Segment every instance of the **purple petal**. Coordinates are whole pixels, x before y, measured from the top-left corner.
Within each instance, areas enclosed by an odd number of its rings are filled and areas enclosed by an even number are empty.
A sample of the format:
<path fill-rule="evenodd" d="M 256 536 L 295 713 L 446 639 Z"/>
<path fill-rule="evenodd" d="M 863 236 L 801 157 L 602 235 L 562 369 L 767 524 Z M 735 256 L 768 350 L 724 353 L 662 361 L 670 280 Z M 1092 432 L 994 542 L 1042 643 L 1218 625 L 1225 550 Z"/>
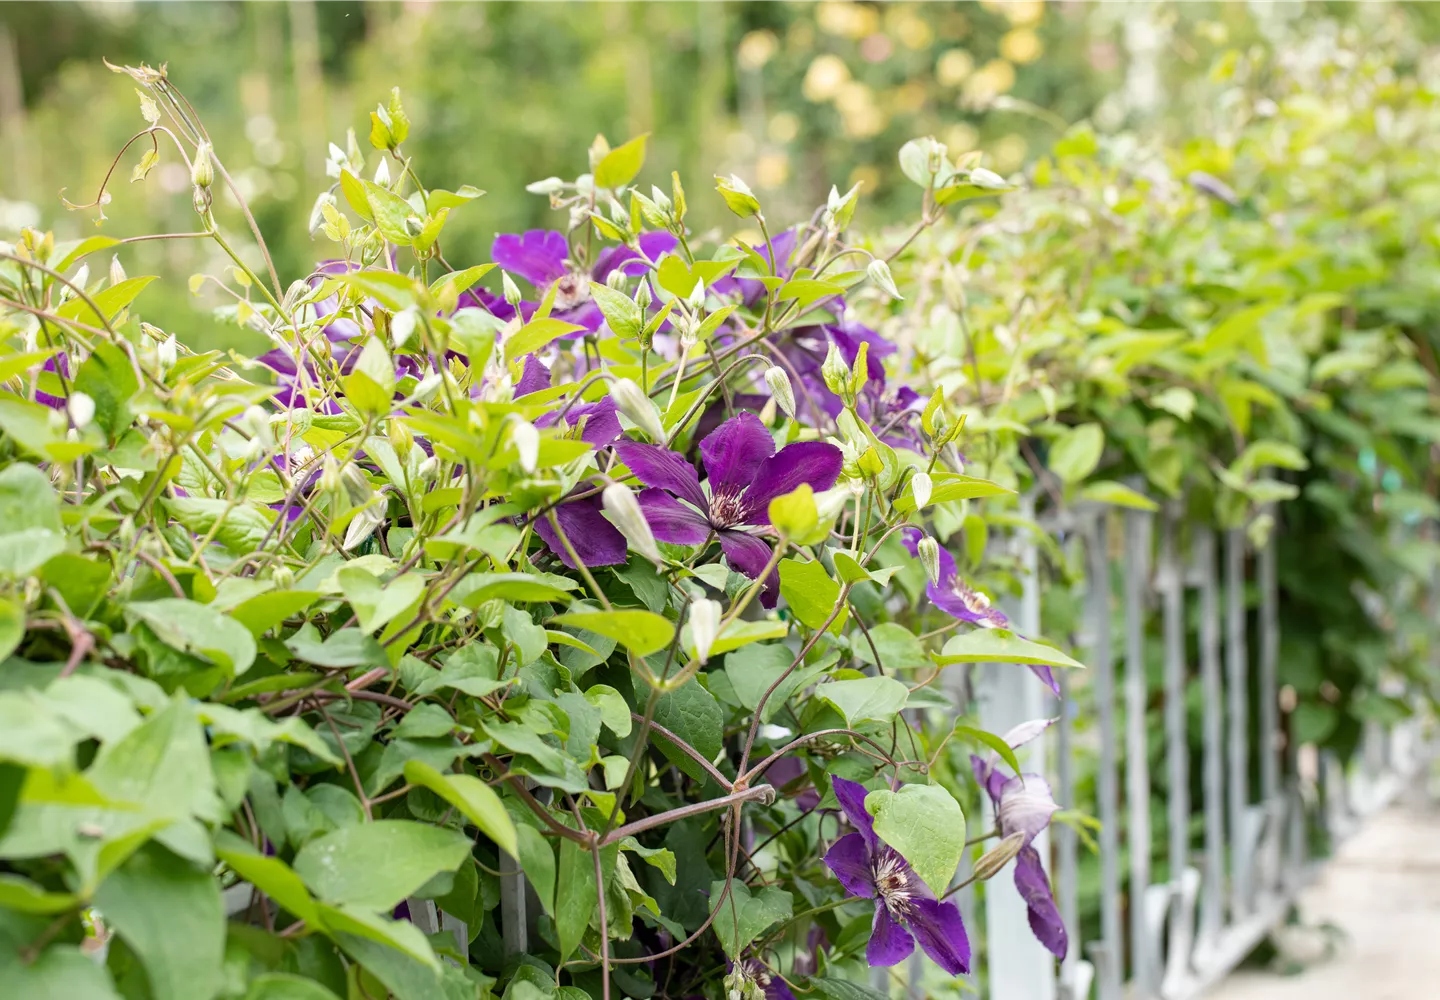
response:
<path fill-rule="evenodd" d="M 555 508 L 555 515 L 568 540 L 587 567 L 622 564 L 627 561 L 627 544 L 623 535 L 603 516 L 601 498 L 597 495 L 589 498 L 563 503 Z M 552 553 L 556 554 L 567 567 L 577 568 L 546 516 L 534 521 L 535 532 L 540 536 Z"/>
<path fill-rule="evenodd" d="M 681 503 L 664 490 L 652 488 L 640 492 L 638 502 L 655 538 L 660 541 L 680 545 L 690 545 L 703 544 L 709 537 L 712 529 L 706 517 L 691 507 Z"/>
<path fill-rule="evenodd" d="M 646 272 L 649 268 L 639 254 L 627 246 L 615 246 L 602 251 L 596 258 L 591 279 L 603 284 L 610 273 L 618 267 L 626 274 L 632 277 Z M 667 232 L 646 232 L 639 237 L 640 252 L 651 262 L 658 262 L 659 257 L 675 248 L 678 243 L 676 237 Z"/>
<path fill-rule="evenodd" d="M 583 419 L 585 423 L 580 439 L 598 449 L 607 447 L 621 436 L 621 430 L 614 401 L 608 397 L 594 403 L 574 405 L 565 413 L 565 421 L 568 427 L 575 427 Z M 543 415 L 535 421 L 535 426 L 542 429 L 554 425 L 559 419 L 557 410 Z"/>
<path fill-rule="evenodd" d="M 839 449 L 825 442 L 810 441 L 791 443 L 761 464 L 753 483 L 743 496 L 748 524 L 769 524 L 768 505 L 770 501 L 793 491 L 803 484 L 807 484 L 817 493 L 828 489 L 834 485 L 842 469 L 843 457 Z"/>
<path fill-rule="evenodd" d="M 1030 926 L 1036 937 L 1055 957 L 1064 960 L 1068 950 L 1068 935 L 1056 905 L 1049 881 L 1043 868 L 1039 854 L 1033 846 L 1026 846 L 1017 854 L 1014 877 L 1017 890 L 1027 906 Z"/>
<path fill-rule="evenodd" d="M 848 893 L 855 897 L 874 898 L 876 893 L 870 861 L 870 853 L 865 837 L 858 833 L 852 833 L 839 838 L 831 847 L 824 858 L 826 864 Z"/>
<path fill-rule="evenodd" d="M 909 918 L 910 927 L 925 953 L 950 976 L 968 974 L 970 966 L 971 949 L 961 915 L 955 903 L 924 898 L 913 901 L 913 910 Z"/>
<path fill-rule="evenodd" d="M 1029 668 L 1052 692 L 1057 698 L 1061 696 L 1060 687 L 1049 665 L 1039 664 L 1028 664 Z"/>
<path fill-rule="evenodd" d="M 914 951 L 914 940 L 906 929 L 895 921 L 883 903 L 877 901 L 871 937 L 866 950 L 867 963 L 873 967 L 887 967 L 896 965 L 908 957 Z"/>
<path fill-rule="evenodd" d="M 957 569 L 952 554 L 942 545 L 939 549 L 939 586 L 946 587 L 957 576 Z M 921 529 L 912 527 L 902 530 L 902 542 L 905 547 L 912 557 L 918 558 L 918 544 L 925 535 Z"/>
<path fill-rule="evenodd" d="M 765 995 L 768 1000 L 797 1000 L 784 980 L 778 976 L 772 976 L 764 987 Z"/>
<path fill-rule="evenodd" d="M 708 502 L 700 486 L 698 476 L 694 468 L 682 455 L 660 446 L 620 440 L 614 449 L 619 458 L 644 485 L 665 490 L 693 504 L 697 509 L 708 510 Z"/>
<path fill-rule="evenodd" d="M 897 347 L 866 326 L 857 323 L 828 324 L 823 327 L 829 339 L 840 351 L 848 367 L 853 367 L 858 356 L 860 343 L 869 344 L 867 355 L 867 378 L 872 382 L 883 383 L 885 376 L 882 359 L 896 351 Z"/>
<path fill-rule="evenodd" d="M 996 608 L 982 595 L 968 587 L 957 575 L 952 577 L 946 586 L 927 584 L 926 594 L 934 605 L 953 617 L 986 628 L 1010 628 L 1008 618 Z"/>
<path fill-rule="evenodd" d="M 868 793 L 866 788 L 860 783 L 838 776 L 831 776 L 832 790 L 851 825 L 857 829 L 872 850 L 876 849 L 881 845 L 873 829 L 873 819 L 865 807 L 865 799 Z"/>
<path fill-rule="evenodd" d="M 603 315 L 594 300 L 588 300 L 567 310 L 551 313 L 554 318 L 580 326 L 582 329 L 561 336 L 560 340 L 571 340 L 589 333 L 596 333 L 605 323 Z"/>
<path fill-rule="evenodd" d="M 544 288 L 567 273 L 565 265 L 568 249 L 564 235 L 557 231 L 533 229 L 521 234 L 503 234 L 496 237 L 491 249 L 492 260 L 505 270 L 523 277 L 538 289 Z"/>
<path fill-rule="evenodd" d="M 995 757 L 991 754 L 991 759 L 987 760 L 973 754 L 970 757 L 975 780 L 989 795 L 994 805 L 998 808 L 1003 787 L 1008 779 L 1006 775 L 995 767 Z"/>
<path fill-rule="evenodd" d="M 1024 842 L 1027 846 L 1049 823 L 1052 816 L 1058 809 L 1048 784 L 1043 777 L 1033 774 L 1025 774 L 1007 780 L 1001 789 L 997 819 L 997 824 L 1002 837 L 1018 832 L 1024 835 Z"/>
<path fill-rule="evenodd" d="M 709 477 L 711 496 L 732 495 L 737 496 L 755 481 L 756 476 L 763 463 L 775 453 L 774 444 L 769 432 L 755 415 L 746 412 L 726 421 L 700 443 L 702 462 Z"/>
<path fill-rule="evenodd" d="M 1021 723 L 1006 732 L 1002 738 L 1006 744 L 1015 749 L 1027 744 L 1039 736 L 1058 720 L 1057 718 L 1042 718 Z"/>
<path fill-rule="evenodd" d="M 539 358 L 535 353 L 524 355 L 522 374 L 520 380 L 515 386 L 515 395 L 519 397 L 535 392 L 550 388 L 551 384 L 551 371 Z"/>
<path fill-rule="evenodd" d="M 721 529 L 718 534 L 723 552 L 731 568 L 752 579 L 758 579 L 769 563 L 773 553 L 770 545 L 763 540 L 745 532 L 732 529 Z M 771 568 L 761 592 L 761 603 L 764 608 L 774 608 L 778 600 L 780 582 L 778 568 Z"/>

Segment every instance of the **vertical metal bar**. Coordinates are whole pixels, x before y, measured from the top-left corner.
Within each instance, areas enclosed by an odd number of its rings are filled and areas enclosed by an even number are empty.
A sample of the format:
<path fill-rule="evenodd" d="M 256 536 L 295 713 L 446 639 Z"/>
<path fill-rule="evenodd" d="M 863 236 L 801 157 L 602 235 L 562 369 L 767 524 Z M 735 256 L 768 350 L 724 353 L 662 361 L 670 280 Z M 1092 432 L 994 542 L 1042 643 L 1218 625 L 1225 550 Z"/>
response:
<path fill-rule="evenodd" d="M 502 943 L 505 956 L 509 958 L 525 954 L 528 950 L 526 902 L 526 880 L 518 861 L 501 851 L 498 856 L 501 863 L 501 870 L 514 873 L 500 876 Z"/>
<path fill-rule="evenodd" d="M 1251 841 L 1247 827 L 1248 787 L 1248 661 L 1246 643 L 1245 560 L 1246 537 L 1243 529 L 1230 529 L 1225 533 L 1226 649 L 1226 678 L 1228 717 L 1228 764 L 1227 791 L 1231 871 L 1230 884 L 1230 910 L 1233 921 L 1238 922 L 1250 911 L 1250 891 Z"/>
<path fill-rule="evenodd" d="M 1279 648 L 1278 593 L 1275 528 L 1271 529 L 1271 536 L 1258 554 L 1258 568 L 1260 588 L 1260 730 L 1262 741 L 1260 765 L 1261 795 L 1266 802 L 1273 801 L 1279 789 L 1279 765 L 1278 748 L 1279 726 L 1278 697 L 1278 664 Z"/>
<path fill-rule="evenodd" d="M 1174 510 L 1167 510 L 1163 523 L 1160 558 L 1161 572 L 1166 584 L 1163 614 L 1165 666 L 1165 721 L 1169 792 L 1168 807 L 1169 865 L 1172 886 L 1178 887 L 1183 873 L 1190 863 L 1189 836 L 1190 801 L 1187 726 L 1184 599 L 1185 572 L 1177 551 L 1178 518 Z M 1176 934 L 1181 922 L 1176 920 L 1171 923 L 1171 949 L 1177 953 L 1182 949 Z M 1182 944 L 1188 948 L 1188 937 Z"/>
<path fill-rule="evenodd" d="M 1199 570 L 1201 598 L 1200 650 L 1203 703 L 1203 773 L 1205 856 L 1200 922 L 1201 945 L 1207 950 L 1214 947 L 1223 925 L 1224 891 L 1223 713 L 1220 656 L 1220 614 L 1216 574 L 1214 533 L 1206 526 L 1196 531 L 1195 550 Z"/>
<path fill-rule="evenodd" d="M 1125 672 L 1125 710 L 1126 784 L 1128 812 L 1126 839 L 1130 849 L 1129 893 L 1131 962 L 1134 998 L 1150 997 L 1154 987 L 1153 966 L 1145 902 L 1151 879 L 1151 843 L 1147 727 L 1146 723 L 1147 687 L 1144 642 L 1145 590 L 1149 578 L 1151 514 L 1133 509 L 1125 513 L 1124 534 Z"/>
<path fill-rule="evenodd" d="M 1119 736 L 1115 712 L 1115 682 L 1111 643 L 1111 604 L 1107 520 L 1102 510 L 1095 515 L 1090 527 L 1087 567 L 1088 589 L 1088 613 L 1093 648 L 1091 659 L 1100 740 L 1097 785 L 1098 810 L 1101 827 L 1099 837 L 1100 846 L 1101 944 L 1104 948 L 1106 961 L 1097 963 L 1100 1000 L 1120 1000 L 1124 958 L 1123 933 L 1121 929 L 1118 827 L 1117 748 Z"/>
<path fill-rule="evenodd" d="M 1054 961 L 1030 929 L 1026 902 L 1009 882 L 1008 873 L 982 889 L 985 913 L 987 969 L 990 1000 L 1053 1000 L 1055 990 Z M 1020 723 L 1053 714 L 1049 692 L 1028 669 L 1013 664 L 997 663 L 980 665 L 979 704 L 981 725 L 990 732 L 1002 733 Z M 1039 634 L 1039 607 L 1038 554 L 1033 536 L 1022 532 L 1009 541 L 1022 571 L 1022 591 L 1014 621 L 1022 634 Z M 1043 736 L 1020 750 L 1023 771 L 1045 774 L 1045 743 Z M 1021 516 L 1033 514 L 1033 503 L 1022 497 Z M 1047 854 L 1047 844 L 1038 838 L 1035 845 L 1043 858 Z"/>

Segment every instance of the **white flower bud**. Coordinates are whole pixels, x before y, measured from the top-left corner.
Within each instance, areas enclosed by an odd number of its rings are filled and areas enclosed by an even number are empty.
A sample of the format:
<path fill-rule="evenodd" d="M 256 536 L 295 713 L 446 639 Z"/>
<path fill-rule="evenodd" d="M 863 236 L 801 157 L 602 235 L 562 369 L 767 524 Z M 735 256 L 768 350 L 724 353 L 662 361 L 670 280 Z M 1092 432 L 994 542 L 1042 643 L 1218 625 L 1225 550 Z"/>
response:
<path fill-rule="evenodd" d="M 417 324 L 417 311 L 413 308 L 408 308 L 393 315 L 391 319 L 390 329 L 393 346 L 397 350 L 405 345 L 412 335 Z"/>
<path fill-rule="evenodd" d="M 192 161 L 191 172 L 192 185 L 202 190 L 207 190 L 214 182 L 214 169 L 212 159 L 211 144 L 207 141 L 202 141 L 199 145 Z"/>
<path fill-rule="evenodd" d="M 657 411 L 653 403 L 633 380 L 623 378 L 614 380 L 610 387 L 610 396 L 615 402 L 618 409 L 655 443 L 664 443 L 666 436 Z"/>
<path fill-rule="evenodd" d="M 81 266 L 69 280 L 68 284 L 61 287 L 60 299 L 62 302 L 78 296 L 78 291 L 85 290 L 90 274 L 88 262 Z"/>
<path fill-rule="evenodd" d="M 269 412 L 257 404 L 252 404 L 242 414 L 240 422 L 243 428 L 254 437 L 269 437 L 271 428 Z"/>
<path fill-rule="evenodd" d="M 850 371 L 838 347 L 832 343 L 829 347 L 826 358 L 822 365 L 822 376 L 828 388 L 837 395 L 845 396 L 849 387 Z"/>
<path fill-rule="evenodd" d="M 703 308 L 706 295 L 706 291 L 703 280 L 697 280 L 695 285 L 687 299 L 687 304 L 698 310 Z"/>
<path fill-rule="evenodd" d="M 776 404 L 789 418 L 794 419 L 796 412 L 794 390 L 788 375 L 784 369 L 778 366 L 771 366 L 764 373 L 764 378 L 771 391 L 772 396 Z"/>
<path fill-rule="evenodd" d="M 391 183 L 391 177 L 388 163 L 388 159 L 382 156 L 374 173 L 373 182 L 377 185 L 383 187 L 388 187 Z"/>
<path fill-rule="evenodd" d="M 334 493 L 339 491 L 341 487 L 341 478 L 338 464 L 333 455 L 327 453 L 323 459 L 321 475 L 318 482 L 318 488 L 324 493 Z"/>
<path fill-rule="evenodd" d="M 816 505 L 818 517 L 821 522 L 831 521 L 838 517 L 852 500 L 852 494 L 848 486 L 838 486 L 817 494 L 814 498 Z"/>
<path fill-rule="evenodd" d="M 518 309 L 523 297 L 520 291 L 507 272 L 502 272 L 502 290 L 505 301 L 513 308 Z"/>
<path fill-rule="evenodd" d="M 695 646 L 697 656 L 702 664 L 707 662 L 710 652 L 719 633 L 722 611 L 721 605 L 716 601 L 708 599 L 700 599 L 691 604 L 689 618 L 692 640 Z"/>
<path fill-rule="evenodd" d="M 975 167 L 970 171 L 968 180 L 970 184 L 988 190 L 1004 189 L 1009 187 L 1005 179 L 993 171 L 983 167 Z"/>
<path fill-rule="evenodd" d="M 75 428 L 82 430 L 88 426 L 94 419 L 96 411 L 96 404 L 92 397 L 82 391 L 73 391 L 69 397 L 67 403 L 68 414 Z"/>
<path fill-rule="evenodd" d="M 898 300 L 903 299 L 897 288 L 887 263 L 882 258 L 874 258 L 867 267 L 867 275 L 870 281 L 891 297 Z"/>
<path fill-rule="evenodd" d="M 607 286 L 613 290 L 624 292 L 628 282 L 628 277 L 624 272 L 622 268 L 617 267 L 608 274 L 605 282 Z"/>
<path fill-rule="evenodd" d="M 112 259 L 109 270 L 109 281 L 111 286 L 117 285 L 126 280 L 127 276 L 122 264 L 117 256 L 112 256 Z"/>
<path fill-rule="evenodd" d="M 289 589 L 293 584 L 295 576 L 294 572 L 290 567 L 283 565 L 278 565 L 272 570 L 270 576 L 277 589 L 284 590 Z"/>
<path fill-rule="evenodd" d="M 167 371 L 176 364 L 178 353 L 178 345 L 175 335 L 171 334 L 157 346 L 157 360 L 162 371 Z"/>
<path fill-rule="evenodd" d="M 917 511 L 928 505 L 933 489 L 933 484 L 930 475 L 920 471 L 912 477 L 911 484 L 912 493 L 915 501 L 915 507 Z"/>
<path fill-rule="evenodd" d="M 419 479 L 423 482 L 433 482 L 438 478 L 439 470 L 439 460 L 434 456 L 429 456 L 419 464 L 416 474 Z"/>
<path fill-rule="evenodd" d="M 602 504 L 611 521 L 636 551 L 656 564 L 661 564 L 663 560 L 650 527 L 632 491 L 625 484 L 613 483 L 602 491 Z"/>
<path fill-rule="evenodd" d="M 561 178 L 552 176 L 543 180 L 526 184 L 525 190 L 530 193 L 546 195 L 555 194 L 565 189 L 565 183 Z"/>
<path fill-rule="evenodd" d="M 533 424 L 517 417 L 512 420 L 510 427 L 510 437 L 517 451 L 521 467 L 527 474 L 534 472 L 538 461 L 539 433 Z"/>
<path fill-rule="evenodd" d="M 419 382 L 415 390 L 414 397 L 418 402 L 427 402 L 434 397 L 444 380 L 443 375 L 436 373 L 427 376 Z"/>
<path fill-rule="evenodd" d="M 929 583 L 938 584 L 940 577 L 940 548 L 937 540 L 929 536 L 924 536 L 917 544 L 917 554 L 920 561 L 925 570 Z"/>
<path fill-rule="evenodd" d="M 328 190 L 319 194 L 312 208 L 307 225 L 308 233 L 313 236 L 325 222 L 325 207 L 335 205 L 336 201 L 335 196 Z"/>
<path fill-rule="evenodd" d="M 653 295 L 648 281 L 642 279 L 635 292 L 634 299 L 643 312 L 649 308 L 653 301 Z"/>

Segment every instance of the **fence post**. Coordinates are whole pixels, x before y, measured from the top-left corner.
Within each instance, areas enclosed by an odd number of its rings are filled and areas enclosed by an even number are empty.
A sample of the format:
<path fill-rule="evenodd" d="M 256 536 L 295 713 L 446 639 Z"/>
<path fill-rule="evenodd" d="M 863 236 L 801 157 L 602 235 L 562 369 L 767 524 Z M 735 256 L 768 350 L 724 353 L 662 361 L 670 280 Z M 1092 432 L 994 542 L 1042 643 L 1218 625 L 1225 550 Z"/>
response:
<path fill-rule="evenodd" d="M 1027 905 L 1011 883 L 1009 871 L 984 885 L 987 967 L 991 1000 L 1052 1000 L 1055 996 L 1054 961 L 1029 928 Z M 981 666 L 978 689 L 981 726 L 991 732 L 1003 733 L 1018 723 L 1054 715 L 1053 697 L 1029 670 L 1016 664 L 993 663 Z M 1021 635 L 1040 635 L 1040 612 L 1039 555 L 1034 537 L 1025 531 L 1014 535 L 1011 544 L 1020 566 L 1022 587 L 1014 623 Z M 1023 771 L 1047 774 L 1046 741 L 1042 737 L 1021 750 Z M 1028 494 L 1021 498 L 1019 515 L 1033 520 L 1034 499 Z M 1043 833 L 1034 844 L 1043 859 L 1048 856 L 1048 837 Z M 986 823 L 993 821 L 993 811 L 986 804 Z"/>
<path fill-rule="evenodd" d="M 1216 549 L 1214 533 L 1209 527 L 1201 527 L 1196 530 L 1194 553 L 1198 565 L 1201 594 L 1200 659 L 1203 700 L 1203 768 L 1204 862 L 1198 951 L 1209 952 L 1215 948 L 1223 925 L 1224 913 L 1224 816 L 1223 717 L 1220 657 L 1220 615 L 1215 561 Z"/>
<path fill-rule="evenodd" d="M 1119 737 L 1115 714 L 1115 682 L 1110 630 L 1111 616 L 1110 567 L 1106 510 L 1102 508 L 1088 512 L 1087 563 L 1087 613 L 1091 643 L 1090 663 L 1099 729 L 1099 764 L 1096 780 L 1099 820 L 1101 919 L 1101 940 L 1091 945 L 1101 1000 L 1120 1000 L 1123 974 L 1124 951 L 1120 915 L 1120 880 L 1119 875 L 1117 741 Z"/>
<path fill-rule="evenodd" d="M 1160 543 L 1160 578 L 1164 591 L 1163 618 L 1166 758 L 1168 782 L 1168 855 L 1170 871 L 1170 920 L 1166 966 L 1161 993 L 1169 996 L 1189 972 L 1195 932 L 1195 893 L 1198 874 L 1191 863 L 1189 827 L 1191 806 L 1186 692 L 1187 682 L 1185 603 L 1186 563 L 1179 553 L 1180 506 L 1172 503 L 1165 512 Z"/>
<path fill-rule="evenodd" d="M 1243 529 L 1233 528 L 1225 532 L 1225 648 L 1228 726 L 1228 772 L 1226 786 L 1231 873 L 1230 882 L 1230 910 L 1232 922 L 1239 923 L 1251 909 L 1250 878 L 1252 842 L 1248 806 L 1248 666 L 1246 642 L 1245 563 L 1246 536 Z"/>
<path fill-rule="evenodd" d="M 1152 995 L 1154 985 L 1149 908 L 1151 873 L 1151 834 L 1149 804 L 1150 792 L 1146 714 L 1148 699 L 1145 659 L 1145 595 L 1149 579 L 1152 517 L 1145 511 L 1129 510 L 1124 513 L 1125 695 L 1125 727 L 1127 812 L 1126 841 L 1130 847 L 1129 898 L 1131 965 L 1135 1000 Z"/>

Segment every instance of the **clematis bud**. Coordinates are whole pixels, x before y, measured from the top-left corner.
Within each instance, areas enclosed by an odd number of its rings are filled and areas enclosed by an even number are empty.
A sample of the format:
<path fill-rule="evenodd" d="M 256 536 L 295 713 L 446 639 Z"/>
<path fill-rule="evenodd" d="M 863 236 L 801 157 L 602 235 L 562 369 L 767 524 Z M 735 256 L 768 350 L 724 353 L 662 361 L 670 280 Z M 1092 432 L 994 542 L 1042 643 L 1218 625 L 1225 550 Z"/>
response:
<path fill-rule="evenodd" d="M 795 399 L 793 387 L 786 371 L 778 366 L 771 366 L 764 372 L 764 378 L 771 391 L 772 396 L 776 404 L 789 418 L 794 419 L 796 414 Z"/>
<path fill-rule="evenodd" d="M 202 190 L 208 190 L 214 182 L 214 169 L 212 159 L 211 144 L 207 141 L 202 141 L 197 148 L 191 167 L 191 179 L 194 186 Z"/>
<path fill-rule="evenodd" d="M 427 376 L 418 383 L 414 395 L 415 399 L 419 402 L 427 402 L 434 397 L 444 380 L 443 375 L 436 373 Z"/>
<path fill-rule="evenodd" d="M 332 454 L 326 454 L 322 464 L 322 469 L 318 484 L 318 488 L 325 493 L 337 493 L 341 487 L 340 473 L 338 464 Z"/>
<path fill-rule="evenodd" d="M 258 404 L 249 406 L 243 413 L 240 421 L 245 430 L 254 438 L 268 443 L 271 438 L 270 413 Z"/>
<path fill-rule="evenodd" d="M 621 378 L 613 381 L 610 387 L 610 395 L 616 404 L 617 408 L 654 442 L 663 443 L 666 436 L 657 411 L 653 403 L 633 380 Z"/>
<path fill-rule="evenodd" d="M 67 284 L 61 288 L 61 301 L 67 300 L 77 295 L 76 289 L 84 290 L 87 286 L 90 273 L 88 264 L 82 264 Z"/>
<path fill-rule="evenodd" d="M 719 633 L 722 611 L 721 605 L 716 601 L 708 599 L 700 599 L 691 604 L 689 618 L 692 639 L 694 643 L 697 657 L 702 664 L 707 662 L 710 652 Z"/>
<path fill-rule="evenodd" d="M 96 404 L 92 397 L 82 391 L 73 391 L 69 397 L 67 403 L 67 410 L 75 429 L 83 430 L 93 421 L 96 411 Z"/>
<path fill-rule="evenodd" d="M 109 281 L 111 286 L 117 285 L 126 280 L 127 276 L 122 264 L 117 256 L 113 256 L 109 270 Z"/>
<path fill-rule="evenodd" d="M 520 304 L 523 299 L 521 292 L 507 273 L 502 272 L 502 291 L 505 301 L 513 308 L 518 310 Z"/>
<path fill-rule="evenodd" d="M 636 551 L 656 564 L 661 564 L 663 560 L 652 531 L 632 491 L 625 484 L 613 483 L 602 491 L 602 504 L 611 521 Z"/>
<path fill-rule="evenodd" d="M 158 345 L 157 352 L 157 359 L 162 371 L 167 371 L 176 364 L 178 353 L 178 345 L 175 335 L 171 334 Z"/>
<path fill-rule="evenodd" d="M 386 187 L 388 188 L 391 183 L 391 177 L 387 159 L 382 156 L 376 169 L 374 174 L 373 181 L 377 186 Z"/>
<path fill-rule="evenodd" d="M 416 474 L 419 479 L 423 482 L 433 482 L 438 478 L 439 470 L 439 460 L 434 456 L 429 456 L 418 466 Z"/>
<path fill-rule="evenodd" d="M 277 589 L 283 590 L 287 590 L 291 588 L 294 582 L 295 576 L 294 572 L 290 567 L 283 565 L 278 565 L 272 569 L 270 576 Z"/>
<path fill-rule="evenodd" d="M 413 447 L 413 435 L 404 423 L 391 417 L 387 422 L 387 436 L 392 447 L 398 456 L 403 459 L 407 456 Z"/>
<path fill-rule="evenodd" d="M 873 259 L 867 267 L 867 275 L 870 281 L 892 298 L 899 300 L 903 299 L 898 290 L 887 263 L 879 257 Z"/>
<path fill-rule="evenodd" d="M 911 487 L 917 511 L 928 505 L 933 489 L 932 479 L 927 473 L 921 472 L 912 476 Z"/>
<path fill-rule="evenodd" d="M 976 881 L 985 881 L 995 876 L 1011 861 L 1017 856 L 1024 843 L 1024 833 L 1016 832 L 1004 838 L 993 848 L 980 857 L 974 865 L 973 872 Z"/>
<path fill-rule="evenodd" d="M 325 224 L 327 216 L 325 210 L 327 206 L 333 208 L 336 203 L 335 195 L 329 191 L 322 191 L 317 197 L 310 214 L 307 225 L 308 233 L 313 236 Z"/>
<path fill-rule="evenodd" d="M 510 433 L 511 440 L 517 450 L 521 467 L 527 473 L 534 473 L 538 461 L 539 433 L 533 424 L 517 417 L 512 420 Z"/>
<path fill-rule="evenodd" d="M 919 540 L 917 544 L 917 555 L 926 573 L 927 578 L 931 584 L 938 584 L 940 576 L 940 550 L 939 543 L 933 537 L 927 536 Z"/>
<path fill-rule="evenodd" d="M 606 284 L 610 289 L 618 291 L 624 291 L 628 282 L 628 277 L 624 272 L 622 268 L 617 267 L 608 274 L 606 278 Z"/>
<path fill-rule="evenodd" d="M 552 176 L 543 180 L 530 183 L 526 185 L 525 190 L 530 193 L 548 195 L 557 193 L 565 189 L 565 183 L 561 178 Z"/>
<path fill-rule="evenodd" d="M 405 345 L 413 334 L 417 321 L 417 313 L 415 309 L 411 308 L 397 313 L 391 318 L 390 329 L 392 344 L 397 350 Z"/>
<path fill-rule="evenodd" d="M 821 370 L 822 376 L 828 388 L 837 395 L 844 397 L 849 390 L 850 372 L 837 345 L 831 344 Z"/>
<path fill-rule="evenodd" d="M 642 313 L 649 308 L 653 301 L 653 295 L 648 281 L 642 280 L 636 290 L 634 297 L 635 301 L 640 306 Z"/>
<path fill-rule="evenodd" d="M 698 310 L 703 308 L 706 295 L 706 291 L 703 280 L 697 280 L 695 285 L 687 299 L 687 303 L 693 308 Z"/>

